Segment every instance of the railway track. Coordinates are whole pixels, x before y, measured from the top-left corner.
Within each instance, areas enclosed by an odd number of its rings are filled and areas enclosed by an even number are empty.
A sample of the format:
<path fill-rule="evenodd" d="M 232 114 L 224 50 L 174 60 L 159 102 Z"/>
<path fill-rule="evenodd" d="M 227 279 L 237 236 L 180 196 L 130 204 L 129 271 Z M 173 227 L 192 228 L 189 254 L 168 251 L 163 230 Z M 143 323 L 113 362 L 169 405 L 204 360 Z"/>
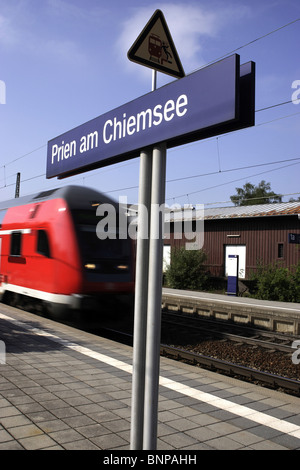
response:
<path fill-rule="evenodd" d="M 280 334 L 227 324 L 226 322 L 204 321 L 185 315 L 164 312 L 162 318 L 162 328 L 160 352 L 164 356 L 176 360 L 186 362 L 195 366 L 205 368 L 223 374 L 295 395 L 300 397 L 300 367 L 292 364 L 291 356 L 293 351 L 292 344 L 295 338 Z M 134 339 L 130 330 L 122 331 L 118 328 L 108 326 L 101 334 L 106 331 L 110 338 L 132 345 Z"/>
<path fill-rule="evenodd" d="M 297 396 L 300 396 L 300 381 L 298 380 L 259 370 L 256 369 L 209 356 L 198 354 L 178 348 L 162 344 L 160 350 L 162 355 L 173 359 L 187 362 L 196 366 L 207 368 L 212 371 L 228 375 L 237 378 L 253 382 L 265 386 L 280 390 L 286 393 L 291 393 Z"/>
<path fill-rule="evenodd" d="M 215 371 L 277 389 L 300 396 L 300 367 L 292 363 L 293 342 L 297 337 L 240 326 L 230 324 L 213 320 L 200 320 L 187 315 L 168 313 L 163 313 L 162 328 L 162 337 L 161 354 Z"/>
<path fill-rule="evenodd" d="M 168 325 L 169 331 L 169 337 L 173 332 L 177 337 L 178 328 L 187 330 L 191 338 L 197 341 L 209 338 L 215 338 L 259 347 L 286 353 L 292 353 L 292 345 L 295 340 L 299 340 L 298 336 L 282 334 L 230 323 L 229 322 L 194 318 L 188 315 L 165 312 L 163 315 L 163 325 Z"/>

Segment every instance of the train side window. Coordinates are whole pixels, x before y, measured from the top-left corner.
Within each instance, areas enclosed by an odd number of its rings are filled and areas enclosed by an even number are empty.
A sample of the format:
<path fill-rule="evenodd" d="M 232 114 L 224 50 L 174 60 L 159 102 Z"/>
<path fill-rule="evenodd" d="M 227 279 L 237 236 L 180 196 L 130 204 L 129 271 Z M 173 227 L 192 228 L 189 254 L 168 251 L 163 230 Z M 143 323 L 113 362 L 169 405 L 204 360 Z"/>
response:
<path fill-rule="evenodd" d="M 49 258 L 51 257 L 49 241 L 47 232 L 44 230 L 38 230 L 37 239 L 37 252 L 40 254 Z"/>
<path fill-rule="evenodd" d="M 20 256 L 21 254 L 22 237 L 22 233 L 20 232 L 12 232 L 11 236 L 10 251 L 10 255 L 13 256 Z"/>

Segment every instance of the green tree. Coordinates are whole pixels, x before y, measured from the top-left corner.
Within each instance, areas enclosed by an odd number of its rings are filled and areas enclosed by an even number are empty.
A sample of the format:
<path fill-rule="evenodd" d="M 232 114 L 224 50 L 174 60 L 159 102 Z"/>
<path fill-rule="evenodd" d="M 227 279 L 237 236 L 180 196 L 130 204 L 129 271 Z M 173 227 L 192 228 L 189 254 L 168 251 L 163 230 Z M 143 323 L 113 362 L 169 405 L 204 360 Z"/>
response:
<path fill-rule="evenodd" d="M 200 290 L 204 289 L 208 276 L 206 273 L 204 264 L 207 258 L 203 250 L 185 250 L 185 248 L 177 248 L 171 252 L 171 263 L 168 267 L 165 275 L 167 287 L 177 289 Z"/>
<path fill-rule="evenodd" d="M 263 180 L 256 186 L 248 182 L 241 188 L 236 188 L 236 194 L 230 197 L 231 201 L 237 206 L 253 205 L 258 204 L 265 204 L 277 202 L 282 202 L 282 196 L 271 191 L 271 185 Z"/>

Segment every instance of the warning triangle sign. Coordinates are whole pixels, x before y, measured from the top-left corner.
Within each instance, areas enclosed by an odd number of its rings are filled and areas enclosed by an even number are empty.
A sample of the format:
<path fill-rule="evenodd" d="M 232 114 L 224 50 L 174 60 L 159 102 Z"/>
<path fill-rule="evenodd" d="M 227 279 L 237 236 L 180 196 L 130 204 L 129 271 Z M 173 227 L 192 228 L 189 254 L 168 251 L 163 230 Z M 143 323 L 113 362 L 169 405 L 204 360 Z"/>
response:
<path fill-rule="evenodd" d="M 185 74 L 178 55 L 163 14 L 160 10 L 157 9 L 145 27 L 128 52 L 128 58 L 132 61 L 144 65 L 153 69 L 181 79 Z"/>

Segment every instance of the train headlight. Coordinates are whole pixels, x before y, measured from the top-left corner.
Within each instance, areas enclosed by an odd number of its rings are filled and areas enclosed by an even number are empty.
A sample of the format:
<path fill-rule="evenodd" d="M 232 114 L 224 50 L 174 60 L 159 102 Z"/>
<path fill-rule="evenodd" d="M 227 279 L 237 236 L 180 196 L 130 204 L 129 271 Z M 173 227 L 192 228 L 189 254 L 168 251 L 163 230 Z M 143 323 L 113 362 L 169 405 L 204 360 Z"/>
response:
<path fill-rule="evenodd" d="M 85 263 L 85 268 L 88 269 L 96 269 L 96 265 L 92 263 L 87 263 L 86 265 Z"/>

